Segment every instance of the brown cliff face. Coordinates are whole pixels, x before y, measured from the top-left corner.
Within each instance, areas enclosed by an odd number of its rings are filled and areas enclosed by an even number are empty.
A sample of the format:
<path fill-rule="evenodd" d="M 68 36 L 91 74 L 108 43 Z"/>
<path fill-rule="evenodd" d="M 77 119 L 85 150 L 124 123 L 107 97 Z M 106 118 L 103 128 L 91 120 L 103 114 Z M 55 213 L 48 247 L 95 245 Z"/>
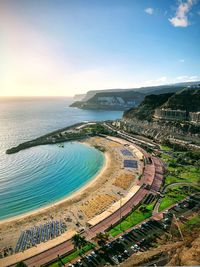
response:
<path fill-rule="evenodd" d="M 171 266 L 199 266 L 200 264 L 200 235 L 193 240 L 188 240 L 188 242 L 184 245 L 177 249 L 173 251 L 170 262 L 166 265 Z"/>

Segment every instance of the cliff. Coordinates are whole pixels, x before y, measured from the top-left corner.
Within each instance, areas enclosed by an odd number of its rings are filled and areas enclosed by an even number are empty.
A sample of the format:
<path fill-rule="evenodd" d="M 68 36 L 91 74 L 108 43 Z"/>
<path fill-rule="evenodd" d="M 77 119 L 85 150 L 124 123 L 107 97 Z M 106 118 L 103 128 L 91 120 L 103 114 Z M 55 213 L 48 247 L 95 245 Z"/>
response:
<path fill-rule="evenodd" d="M 121 91 L 117 92 L 101 92 L 96 94 L 92 97 L 86 101 L 77 101 L 72 104 L 71 107 L 76 107 L 84 109 L 93 109 L 114 110 L 124 110 L 129 109 L 129 108 L 134 106 L 138 106 L 144 98 L 144 94 L 134 91 Z"/>
<path fill-rule="evenodd" d="M 154 95 L 150 95 L 146 96 L 144 100 L 138 107 L 139 108 L 132 108 L 127 111 L 125 111 L 123 117 L 126 119 L 130 119 L 135 118 L 141 120 L 151 120 L 154 113 L 155 109 L 163 105 L 170 97 L 174 95 L 174 93 L 165 93 L 167 94 Z"/>

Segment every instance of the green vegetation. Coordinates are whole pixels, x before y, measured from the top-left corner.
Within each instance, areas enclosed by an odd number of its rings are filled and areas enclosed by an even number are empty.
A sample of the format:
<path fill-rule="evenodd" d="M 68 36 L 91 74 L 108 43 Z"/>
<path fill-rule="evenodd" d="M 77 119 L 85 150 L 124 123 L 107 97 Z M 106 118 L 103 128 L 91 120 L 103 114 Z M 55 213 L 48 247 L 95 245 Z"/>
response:
<path fill-rule="evenodd" d="M 96 135 L 100 134 L 111 135 L 113 134 L 113 131 L 108 129 L 101 124 L 99 123 L 95 123 L 97 124 L 93 124 L 83 128 L 81 131 L 82 134 L 85 135 Z"/>
<path fill-rule="evenodd" d="M 171 148 L 165 145 L 161 145 L 161 149 L 166 152 L 171 151 Z"/>
<path fill-rule="evenodd" d="M 200 183 L 200 152 L 196 151 L 185 151 L 187 152 L 179 151 L 173 151 L 170 147 L 166 146 L 160 146 L 163 151 L 160 156 L 167 166 L 167 174 L 165 178 L 165 185 L 172 184 L 170 183 L 185 182 L 196 183 Z"/>
<path fill-rule="evenodd" d="M 194 217 L 186 222 L 187 225 L 193 225 L 200 224 L 200 215 L 198 215 Z"/>
<path fill-rule="evenodd" d="M 161 148 L 163 151 L 160 156 L 165 163 L 167 167 L 167 173 L 165 177 L 165 185 L 176 183 L 180 183 L 184 182 L 194 184 L 200 184 L 200 164 L 199 166 L 200 158 L 200 152 L 192 151 L 183 151 L 177 150 L 173 151 L 173 149 L 166 145 L 162 145 Z M 173 188 L 169 188 L 166 193 L 160 204 L 159 212 L 183 199 L 192 193 L 188 191 L 187 186 L 174 186 Z M 192 189 L 192 191 L 196 191 L 200 189 L 197 187 Z"/>
<path fill-rule="evenodd" d="M 152 204 L 148 205 L 142 205 L 137 209 L 133 211 L 124 219 L 118 224 L 108 231 L 109 234 L 114 237 L 119 234 L 136 225 L 146 219 L 152 216 L 152 212 L 154 204 L 153 202 Z"/>
<path fill-rule="evenodd" d="M 81 254 L 83 254 L 89 251 L 95 247 L 95 245 L 90 243 L 88 244 L 78 251 L 75 251 L 70 254 L 66 256 L 61 258 L 62 262 L 65 264 L 73 260 L 79 256 Z M 51 267 L 60 267 L 61 265 L 60 261 L 57 261 L 53 263 L 47 266 Z"/>
<path fill-rule="evenodd" d="M 166 192 L 164 197 L 161 201 L 159 208 L 159 212 L 176 203 L 179 201 L 180 201 L 185 198 L 188 194 L 187 194 L 181 190 L 183 188 L 181 187 L 177 187 L 177 186 L 172 189 L 171 188 Z"/>
<path fill-rule="evenodd" d="M 159 212 L 178 202 L 182 200 L 188 196 L 192 193 L 200 190 L 200 188 L 198 187 L 180 186 L 174 186 L 173 188 L 169 188 L 165 194 L 165 195 L 161 201 L 159 208 Z"/>
<path fill-rule="evenodd" d="M 20 263 L 19 261 L 16 265 L 16 267 L 27 267 L 27 266 L 22 260 Z"/>
<path fill-rule="evenodd" d="M 187 221 L 187 222 L 180 226 L 180 227 L 184 234 L 185 232 L 187 233 L 191 233 L 191 234 L 195 232 L 198 232 L 199 231 L 200 223 L 200 215 L 197 215 L 193 217 Z"/>

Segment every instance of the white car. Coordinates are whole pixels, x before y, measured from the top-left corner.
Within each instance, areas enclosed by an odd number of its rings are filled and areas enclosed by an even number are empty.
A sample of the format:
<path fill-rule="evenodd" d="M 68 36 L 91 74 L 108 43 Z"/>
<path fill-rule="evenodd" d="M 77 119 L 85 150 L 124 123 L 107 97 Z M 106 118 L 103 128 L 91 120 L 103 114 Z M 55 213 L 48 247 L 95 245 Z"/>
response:
<path fill-rule="evenodd" d="M 116 256 L 113 256 L 112 259 L 113 260 L 115 264 L 119 264 L 119 261 Z"/>

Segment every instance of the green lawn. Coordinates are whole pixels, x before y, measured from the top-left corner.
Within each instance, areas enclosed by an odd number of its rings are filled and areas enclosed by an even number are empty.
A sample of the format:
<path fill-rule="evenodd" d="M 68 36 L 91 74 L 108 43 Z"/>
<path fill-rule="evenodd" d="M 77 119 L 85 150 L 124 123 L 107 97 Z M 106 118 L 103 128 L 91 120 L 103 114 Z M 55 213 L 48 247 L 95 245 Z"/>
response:
<path fill-rule="evenodd" d="M 62 258 L 63 263 L 67 263 L 76 258 L 81 254 L 83 254 L 89 251 L 96 246 L 93 244 L 89 244 L 87 245 L 80 250 L 80 253 L 77 252 L 79 251 L 75 251 L 68 255 Z M 53 263 L 47 266 L 51 267 L 58 267 L 62 266 L 61 262 L 59 261 L 57 261 Z"/>
<path fill-rule="evenodd" d="M 189 165 L 185 166 L 179 166 L 175 168 L 171 167 L 168 167 L 168 171 L 170 172 L 165 178 L 165 185 L 172 183 L 179 182 L 191 182 L 195 183 L 200 182 L 200 169 L 196 167 Z"/>
<path fill-rule="evenodd" d="M 168 163 L 169 162 L 172 160 L 172 156 L 164 153 L 160 155 L 164 162 Z"/>
<path fill-rule="evenodd" d="M 118 224 L 110 230 L 108 232 L 110 235 L 114 237 L 119 234 L 136 225 L 146 219 L 152 216 L 152 211 L 154 204 L 154 203 L 151 204 L 146 206 L 144 205 L 139 208 L 138 209 L 134 211 L 120 223 Z M 145 208 L 145 210 L 141 210 L 141 207 Z"/>
<path fill-rule="evenodd" d="M 170 183 L 183 182 L 187 182 L 187 179 L 182 178 L 174 176 L 175 175 L 167 175 L 165 178 L 165 185 L 172 184 Z"/>
<path fill-rule="evenodd" d="M 199 191 L 200 190 L 199 187 L 191 188 L 190 191 L 188 186 L 188 192 L 187 190 L 185 191 L 183 190 L 183 186 L 177 187 L 179 186 L 175 186 L 172 188 L 168 189 L 165 195 L 161 201 L 159 208 L 159 212 L 178 202 L 182 200 L 188 196 L 191 195 L 191 190 Z"/>
<path fill-rule="evenodd" d="M 192 166 L 188 166 L 180 175 L 180 177 L 184 178 L 185 179 L 186 179 L 191 182 L 200 182 L 200 169 L 198 168 L 196 168 Z"/>
<path fill-rule="evenodd" d="M 171 150 L 172 153 L 170 155 L 164 152 L 159 156 L 163 159 L 162 160 L 167 164 L 167 170 L 168 172 L 165 178 L 165 185 L 172 183 L 179 182 L 196 182 L 194 183 L 200 182 L 200 167 L 191 165 L 191 164 L 189 160 L 184 164 L 180 164 L 179 160 L 181 157 L 185 158 L 185 153 L 178 151 L 174 152 Z M 161 146 L 164 151 L 168 151 L 171 149 L 170 148 L 163 146 Z"/>
<path fill-rule="evenodd" d="M 161 148 L 162 150 L 167 152 L 173 150 L 171 148 L 165 145 L 161 145 Z"/>
<path fill-rule="evenodd" d="M 181 194 L 183 195 L 179 195 L 176 197 L 165 196 L 162 200 L 159 207 L 159 212 L 165 209 L 178 202 L 179 201 L 180 201 L 186 197 L 187 195 L 185 194 Z"/>

